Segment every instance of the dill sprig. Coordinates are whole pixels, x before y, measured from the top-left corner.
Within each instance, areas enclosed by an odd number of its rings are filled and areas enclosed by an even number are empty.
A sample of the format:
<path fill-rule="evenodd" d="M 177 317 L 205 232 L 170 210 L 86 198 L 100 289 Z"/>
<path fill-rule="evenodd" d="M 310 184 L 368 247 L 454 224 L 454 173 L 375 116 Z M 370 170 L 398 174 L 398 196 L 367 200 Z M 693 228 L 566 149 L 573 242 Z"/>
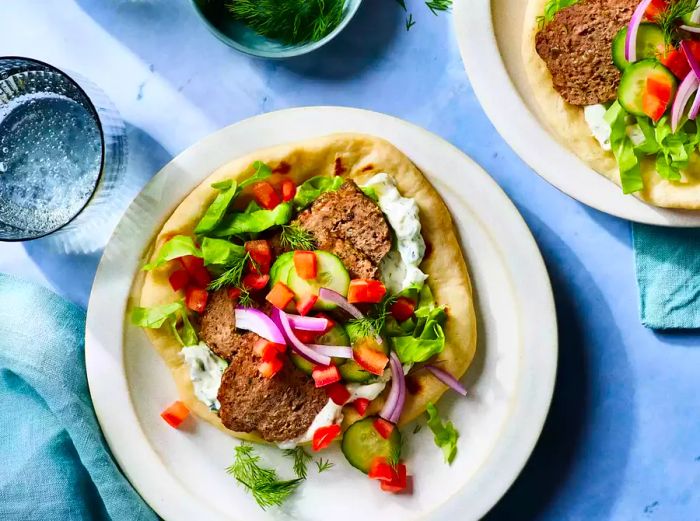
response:
<path fill-rule="evenodd" d="M 402 437 L 399 444 L 393 446 L 390 453 L 387 458 L 387 463 L 395 468 L 400 462 L 400 459 L 404 441 Z"/>
<path fill-rule="evenodd" d="M 233 0 L 225 5 L 234 18 L 248 26 L 259 34 L 290 44 L 296 44 L 320 40 L 334 30 L 342 20 L 345 0 Z"/>
<path fill-rule="evenodd" d="M 297 223 L 294 223 L 282 226 L 282 229 L 280 237 L 280 243 L 283 248 L 291 250 L 311 250 L 315 249 L 315 241 L 312 234 L 308 231 L 304 229 Z"/>
<path fill-rule="evenodd" d="M 240 286 L 242 275 L 247 263 L 250 259 L 250 254 L 246 252 L 246 254 L 239 257 L 235 257 L 233 261 L 226 266 L 226 270 L 209 284 L 208 290 L 214 291 L 226 287 L 236 287 Z"/>
<path fill-rule="evenodd" d="M 305 451 L 302 447 L 297 447 L 292 449 L 285 449 L 283 452 L 284 456 L 293 458 L 294 461 L 293 466 L 293 470 L 298 478 L 306 479 L 307 475 L 307 464 L 313 457 Z"/>
<path fill-rule="evenodd" d="M 425 3 L 426 5 L 435 16 L 437 16 L 438 12 L 442 12 L 447 11 L 452 7 L 452 0 L 426 0 Z"/>
<path fill-rule="evenodd" d="M 405 25 L 406 29 L 406 31 L 409 31 L 413 26 L 416 23 L 414 19 L 413 20 L 413 15 L 410 13 L 409 13 L 406 19 Z"/>
<path fill-rule="evenodd" d="M 387 296 L 368 313 L 362 318 L 352 319 L 345 325 L 348 332 L 352 339 L 366 338 L 372 336 L 381 334 L 383 330 L 387 318 L 390 313 L 389 309 L 396 300 L 396 296 Z"/>
<path fill-rule="evenodd" d="M 279 506 L 294 492 L 303 479 L 299 478 L 288 480 L 280 480 L 275 470 L 262 467 L 259 463 L 260 458 L 254 451 L 251 445 L 244 443 L 235 448 L 235 456 L 234 463 L 225 470 L 241 484 L 248 489 L 260 507 L 264 509 L 273 506 Z"/>
<path fill-rule="evenodd" d="M 413 430 L 413 434 L 415 435 L 416 434 L 420 431 L 422 427 L 421 424 L 416 424 L 416 425 Z"/>
<path fill-rule="evenodd" d="M 679 40 L 678 29 L 679 22 L 681 22 L 682 17 L 694 11 L 697 6 L 697 0 L 671 0 L 668 4 L 665 10 L 658 14 L 654 21 L 658 24 L 662 31 L 664 36 L 664 40 L 667 47 L 676 45 Z"/>
<path fill-rule="evenodd" d="M 319 460 L 315 460 L 315 463 L 317 467 L 318 471 L 319 474 L 332 468 L 333 468 L 334 464 L 327 459 L 325 460 L 322 458 L 317 459 Z"/>

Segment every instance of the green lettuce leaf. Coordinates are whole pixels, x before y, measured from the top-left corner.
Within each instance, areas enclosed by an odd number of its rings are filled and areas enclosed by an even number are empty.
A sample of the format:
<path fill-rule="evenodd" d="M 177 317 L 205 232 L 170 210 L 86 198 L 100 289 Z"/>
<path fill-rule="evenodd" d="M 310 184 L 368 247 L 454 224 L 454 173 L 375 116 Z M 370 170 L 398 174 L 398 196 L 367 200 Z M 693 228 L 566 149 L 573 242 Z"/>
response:
<path fill-rule="evenodd" d="M 146 264 L 142 269 L 146 271 L 150 271 L 163 265 L 169 261 L 177 258 L 189 255 L 198 257 L 202 257 L 202 253 L 196 245 L 192 237 L 181 235 L 177 235 L 172 238 L 162 246 L 156 258 L 153 262 Z"/>
<path fill-rule="evenodd" d="M 312 203 L 322 194 L 326 192 L 338 190 L 345 180 L 341 177 L 316 176 L 307 180 L 297 187 L 297 191 L 293 200 L 294 206 L 298 209 L 302 209 L 308 206 Z"/>
<path fill-rule="evenodd" d="M 291 220 L 292 214 L 292 206 L 288 203 L 282 203 L 271 210 L 259 210 L 248 213 L 241 213 L 239 212 L 226 216 L 220 224 L 211 234 L 216 237 L 227 237 L 249 233 L 258 233 L 266 230 L 274 226 L 287 224 Z"/>
<path fill-rule="evenodd" d="M 580 0 L 548 0 L 545 6 L 543 14 L 537 18 L 540 30 L 542 28 L 553 19 L 557 12 L 578 2 Z"/>
<path fill-rule="evenodd" d="M 627 120 L 628 114 L 622 107 L 618 101 L 615 101 L 606 112 L 604 118 L 611 128 L 611 138 L 610 136 L 611 147 L 619 168 L 621 182 L 623 193 L 628 194 L 642 190 L 644 186 L 638 158 L 635 152 L 635 148 L 633 143 L 627 134 Z"/>
<path fill-rule="evenodd" d="M 434 404 L 429 402 L 426 409 L 428 416 L 427 423 L 434 435 L 434 441 L 436 445 L 442 449 L 444 457 L 446 463 L 451 464 L 456 454 L 457 448 L 457 440 L 459 435 L 452 422 L 450 421 L 443 422 L 440 418 L 437 409 Z"/>
<path fill-rule="evenodd" d="M 131 319 L 132 324 L 144 328 L 160 329 L 166 323 L 170 326 L 174 334 L 182 346 L 189 346 L 196 345 L 198 341 L 197 333 L 191 323 L 184 302 L 179 301 L 168 304 L 147 308 L 141 307 L 137 307 L 132 310 Z M 178 329 L 178 321 L 182 320 L 182 324 Z"/>
<path fill-rule="evenodd" d="M 227 240 L 207 237 L 202 240 L 202 248 L 201 246 L 202 255 L 205 265 L 217 265 L 228 266 L 235 263 L 239 259 L 245 256 L 246 252 L 244 246 L 235 244 Z"/>

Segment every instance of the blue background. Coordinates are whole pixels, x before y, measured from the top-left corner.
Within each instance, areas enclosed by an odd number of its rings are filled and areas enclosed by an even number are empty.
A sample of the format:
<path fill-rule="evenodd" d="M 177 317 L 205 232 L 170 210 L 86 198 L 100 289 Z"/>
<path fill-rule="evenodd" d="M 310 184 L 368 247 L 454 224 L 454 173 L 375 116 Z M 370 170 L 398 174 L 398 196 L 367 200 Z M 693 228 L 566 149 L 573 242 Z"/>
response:
<path fill-rule="evenodd" d="M 417 24 L 407 33 L 404 14 L 394 0 L 366 0 L 350 26 L 333 43 L 308 56 L 284 62 L 262 61 L 239 55 L 215 39 L 201 23 L 186 0 L 3 0 L 0 21 L 0 48 L 3 53 L 33 56 L 87 75 L 109 94 L 126 120 L 130 145 L 130 173 L 134 192 L 170 158 L 211 131 L 259 113 L 302 105 L 347 105 L 389 113 L 425 127 L 455 144 L 481 164 L 500 184 L 522 212 L 541 249 L 553 283 L 559 320 L 560 362 L 553 405 L 538 447 L 517 483 L 488 516 L 488 520 L 574 520 L 613 519 L 700 520 L 700 334 L 696 332 L 655 333 L 640 326 L 629 224 L 581 205 L 544 182 L 509 149 L 487 119 L 474 96 L 460 60 L 450 14 L 434 17 L 419 0 L 406 0 Z M 0 270 L 38 281 L 85 307 L 99 255 L 59 255 L 41 240 L 26 244 L 0 244 Z"/>

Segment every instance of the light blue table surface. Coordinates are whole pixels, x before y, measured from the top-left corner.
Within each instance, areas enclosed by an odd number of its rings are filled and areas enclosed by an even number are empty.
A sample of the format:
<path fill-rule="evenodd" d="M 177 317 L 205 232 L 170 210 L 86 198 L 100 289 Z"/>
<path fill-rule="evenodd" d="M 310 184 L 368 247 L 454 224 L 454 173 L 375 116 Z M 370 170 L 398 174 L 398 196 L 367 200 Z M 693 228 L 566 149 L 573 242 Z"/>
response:
<path fill-rule="evenodd" d="M 35 57 L 81 73 L 102 86 L 127 120 L 130 143 L 130 167 L 143 183 L 177 153 L 214 130 L 253 115 L 284 108 L 307 105 L 347 105 L 389 113 L 425 127 L 455 144 L 481 164 L 500 184 L 522 212 L 541 249 L 553 283 L 559 320 L 560 365 L 553 405 L 540 442 L 520 479 L 486 519 L 493 520 L 700 520 L 700 332 L 657 333 L 644 329 L 639 323 L 629 224 L 587 208 L 555 190 L 527 167 L 500 138 L 476 101 L 460 60 L 450 15 L 433 16 L 419 0 L 407 0 L 417 22 L 409 33 L 404 29 L 404 15 L 394 0 L 367 0 L 347 30 L 328 47 L 301 59 L 283 62 L 260 61 L 239 55 L 216 40 L 199 21 L 186 0 L 3 0 L 0 4 L 0 53 Z M 56 255 L 40 240 L 28 244 L 0 244 L 0 270 L 41 282 L 85 307 L 99 255 L 77 256 Z"/>

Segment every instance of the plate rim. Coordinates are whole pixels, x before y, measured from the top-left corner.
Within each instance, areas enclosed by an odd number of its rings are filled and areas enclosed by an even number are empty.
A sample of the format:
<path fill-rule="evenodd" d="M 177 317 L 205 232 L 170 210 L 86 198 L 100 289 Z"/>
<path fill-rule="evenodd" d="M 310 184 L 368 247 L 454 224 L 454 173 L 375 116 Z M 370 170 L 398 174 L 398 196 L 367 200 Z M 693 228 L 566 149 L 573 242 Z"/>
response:
<path fill-rule="evenodd" d="M 550 326 L 540 328 L 545 341 L 537 340 L 542 347 L 545 359 L 544 370 L 533 383 L 537 390 L 538 402 L 525 411 L 522 404 L 511 404 L 511 413 L 506 417 L 505 426 L 518 407 L 521 413 L 527 412 L 529 422 L 517 432 L 522 435 L 525 430 L 527 435 L 517 439 L 517 446 L 509 448 L 508 466 L 494 481 L 488 493 L 482 495 L 477 505 L 471 504 L 476 519 L 486 514 L 505 494 L 525 466 L 541 434 L 552 401 L 558 360 L 558 334 L 553 292 L 545 264 L 535 240 L 517 208 L 489 174 L 469 156 L 441 137 L 413 124 L 396 117 L 372 111 L 344 107 L 318 106 L 293 108 L 254 116 L 223 128 L 201 139 L 176 156 L 154 176 L 129 206 L 110 239 L 99 264 L 89 299 L 86 323 L 85 358 L 88 383 L 97 418 L 115 459 L 143 499 L 164 519 L 180 519 L 194 505 L 179 498 L 174 504 L 167 501 L 146 481 L 164 473 L 168 476 L 168 485 L 191 497 L 189 491 L 166 469 L 156 468 L 161 474 L 149 469 L 135 471 L 130 462 L 146 462 L 156 467 L 164 467 L 163 463 L 145 438 L 132 403 L 125 372 L 121 375 L 117 391 L 125 391 L 132 425 L 132 432 L 139 432 L 145 442 L 140 450 L 114 434 L 117 427 L 124 426 L 110 414 L 112 409 L 106 398 L 111 402 L 115 391 L 112 386 L 106 394 L 105 368 L 100 364 L 113 364 L 115 360 L 104 356 L 91 333 L 91 329 L 105 326 L 97 300 L 100 287 L 114 282 L 107 273 L 109 252 L 115 247 L 115 239 L 126 225 L 129 217 L 149 194 L 149 190 L 159 186 L 174 166 L 197 154 L 236 129 L 264 121 L 270 125 L 277 118 L 290 117 L 300 112 L 312 112 L 334 120 L 340 129 L 346 116 L 365 118 L 369 121 L 390 123 L 404 129 L 410 135 L 430 141 L 436 146 L 447 147 L 469 166 L 472 174 L 480 176 L 479 180 L 503 203 L 502 211 L 518 232 L 521 242 L 520 256 L 528 259 L 529 270 L 539 279 L 537 300 L 541 306 L 538 310 L 541 324 Z M 112 316 L 120 317 L 116 324 L 119 357 L 122 370 L 124 366 L 124 318 L 128 301 L 129 288 L 127 288 L 125 302 L 110 306 Z M 460 491 L 432 512 L 442 519 L 455 505 L 454 499 L 459 497 Z M 139 250 L 130 259 L 136 273 L 143 252 Z M 164 208 L 158 212 L 161 219 L 167 218 L 171 210 Z M 211 507 L 207 512 L 213 520 L 220 518 Z M 138 457 L 130 452 L 139 451 Z M 525 338 L 523 348 L 529 343 Z"/>
<path fill-rule="evenodd" d="M 500 54 L 493 21 L 492 0 L 480 0 L 476 1 L 456 0 L 454 7 L 454 26 L 462 60 L 472 88 L 483 110 L 500 135 L 520 158 L 536 173 L 561 192 L 587 206 L 613 216 L 639 223 L 670 227 L 700 227 L 700 211 L 660 208 L 623 194 L 618 186 L 583 163 L 580 159 L 558 142 L 554 138 L 534 116 L 518 92 Z"/>

